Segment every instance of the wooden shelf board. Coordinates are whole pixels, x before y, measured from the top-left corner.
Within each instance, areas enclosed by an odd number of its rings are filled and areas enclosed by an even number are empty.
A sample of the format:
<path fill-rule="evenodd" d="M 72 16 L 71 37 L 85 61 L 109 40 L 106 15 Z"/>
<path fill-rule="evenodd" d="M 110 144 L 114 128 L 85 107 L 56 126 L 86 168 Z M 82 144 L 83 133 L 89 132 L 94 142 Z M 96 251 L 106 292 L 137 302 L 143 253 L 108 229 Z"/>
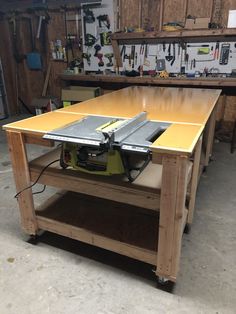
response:
<path fill-rule="evenodd" d="M 236 35 L 236 29 L 234 28 L 232 29 L 199 29 L 189 30 L 185 29 L 174 31 L 165 31 L 143 32 L 121 33 L 115 33 L 111 36 L 113 40 L 131 40 L 138 39 L 142 40 L 151 39 L 157 39 L 180 38 L 192 38 L 197 37 L 201 38 L 206 37 L 235 37 Z"/>
<path fill-rule="evenodd" d="M 159 211 L 160 197 L 159 191 L 160 187 L 162 171 L 161 170 L 162 165 L 150 164 L 147 167 L 137 179 L 137 184 L 128 182 L 125 176 L 105 176 L 89 174 L 69 169 L 64 170 L 60 168 L 59 163 L 55 163 L 46 169 L 38 182 L 42 184 L 53 186 L 59 188 L 94 196 L 110 200 L 114 200 L 121 203 L 125 203 L 149 209 L 155 211 Z M 31 181 L 34 182 L 38 177 L 42 169 L 52 161 L 59 159 L 60 149 L 56 149 L 30 162 L 30 169 Z M 155 172 L 156 174 L 155 178 L 150 177 L 150 171 L 148 167 L 152 167 L 151 172 Z"/>
<path fill-rule="evenodd" d="M 131 84 L 143 84 L 158 85 L 189 86 L 200 86 L 200 87 L 204 86 L 227 87 L 236 87 L 236 78 L 177 78 L 171 78 L 163 79 L 156 77 L 147 76 L 139 77 L 130 77 L 118 75 L 98 75 L 94 74 L 88 75 L 71 75 L 63 74 L 59 76 L 61 80 L 67 81 L 71 81 L 100 82 Z"/>
<path fill-rule="evenodd" d="M 65 236 L 118 253 L 133 258 L 155 265 L 157 256 L 158 222 L 158 214 L 150 211 L 147 212 L 137 207 L 100 199 L 93 197 L 71 192 L 58 193 L 49 200 L 36 211 L 37 222 L 40 229 L 50 231 Z"/>

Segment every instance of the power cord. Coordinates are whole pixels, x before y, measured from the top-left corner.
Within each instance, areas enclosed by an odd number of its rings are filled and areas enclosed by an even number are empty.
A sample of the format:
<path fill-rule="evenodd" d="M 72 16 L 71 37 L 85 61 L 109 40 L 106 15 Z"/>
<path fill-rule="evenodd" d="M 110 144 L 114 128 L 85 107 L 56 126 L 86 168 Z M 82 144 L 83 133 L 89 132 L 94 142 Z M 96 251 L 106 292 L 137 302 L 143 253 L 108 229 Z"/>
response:
<path fill-rule="evenodd" d="M 51 165 L 55 163 L 60 161 L 60 159 L 56 159 L 58 160 L 55 160 L 51 162 L 42 169 L 38 177 L 33 184 L 23 189 L 17 193 L 15 194 L 14 198 L 18 199 L 19 195 L 26 190 L 31 188 L 37 184 L 40 178 L 46 169 Z M 43 189 L 40 191 L 32 193 L 33 195 L 38 194 L 39 194 L 45 191 L 46 187 L 46 185 L 44 185 Z"/>

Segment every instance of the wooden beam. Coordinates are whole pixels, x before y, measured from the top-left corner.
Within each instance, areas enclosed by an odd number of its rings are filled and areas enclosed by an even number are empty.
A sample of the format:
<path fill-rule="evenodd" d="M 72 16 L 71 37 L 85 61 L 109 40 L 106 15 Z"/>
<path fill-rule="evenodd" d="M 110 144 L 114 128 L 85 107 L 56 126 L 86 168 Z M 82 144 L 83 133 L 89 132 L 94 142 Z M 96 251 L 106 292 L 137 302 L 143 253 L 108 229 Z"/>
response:
<path fill-rule="evenodd" d="M 121 58 L 119 46 L 117 41 L 112 39 L 111 38 L 111 42 L 113 49 L 113 51 L 116 62 L 116 66 L 118 67 L 122 67 L 123 65 L 122 58 Z"/>
<path fill-rule="evenodd" d="M 105 75 L 68 75 L 64 74 L 58 77 L 63 81 L 64 81 L 99 82 L 115 83 L 132 84 L 154 85 L 159 86 L 193 86 L 206 87 L 210 86 L 218 88 L 227 87 L 236 87 L 236 78 L 190 78 L 192 79 L 184 78 L 170 78 L 166 79 L 155 77 L 148 76 L 140 77 L 130 77 L 118 75 L 117 76 L 111 75 L 113 76 Z"/>
<path fill-rule="evenodd" d="M 185 218 L 185 206 L 187 187 L 187 157 L 178 157 L 165 155 L 163 158 L 162 165 L 163 163 L 162 186 L 161 192 L 160 209 L 159 236 L 156 275 L 167 277 L 176 278 L 179 266 L 181 246 L 181 241 L 183 226 L 183 222 Z"/>
<path fill-rule="evenodd" d="M 30 186 L 31 184 L 29 172 L 28 163 L 23 135 L 19 132 L 7 131 L 8 146 L 12 163 L 13 172 L 16 186 L 17 193 Z M 35 213 L 32 192 L 31 188 L 22 192 L 18 197 L 19 209 L 20 207 L 21 223 L 22 227 L 25 232 L 31 235 L 35 235 L 38 229 Z"/>
<path fill-rule="evenodd" d="M 141 207 L 156 211 L 159 211 L 159 196 L 157 192 L 156 194 L 130 188 L 109 184 L 106 185 L 101 182 L 100 185 L 97 181 L 84 180 L 74 176 L 68 175 L 60 169 L 61 174 L 46 170 L 39 180 L 39 183 L 52 186 L 63 189 L 67 188 L 68 190 L 98 197 L 119 202 Z M 39 172 L 31 168 L 31 180 L 33 181 L 39 176 Z"/>
<path fill-rule="evenodd" d="M 213 145 L 214 141 L 215 128 L 216 122 L 216 107 L 215 107 L 207 123 L 205 130 L 206 130 L 204 134 L 203 141 L 203 142 L 205 145 L 205 159 L 204 166 L 208 166 L 209 164 L 210 158 L 212 154 Z"/>
<path fill-rule="evenodd" d="M 61 235 L 93 245 L 102 248 L 124 255 L 133 258 L 150 264 L 155 265 L 156 260 L 157 252 L 149 250 L 132 245 L 115 240 L 102 236 L 85 229 L 78 227 L 74 226 L 41 216 L 37 216 L 37 222 L 40 229 L 45 230 Z"/>
<path fill-rule="evenodd" d="M 210 38 L 216 38 L 218 37 L 221 41 L 225 38 L 232 39 L 230 40 L 235 41 L 236 31 L 235 27 L 231 29 L 197 29 L 191 30 L 183 29 L 171 32 L 165 31 L 142 32 L 118 33 L 113 33 L 111 36 L 112 39 L 117 40 L 132 40 L 136 39 L 143 40 L 153 39 L 163 41 L 163 38 L 164 39 L 171 38 L 169 39 L 178 38 L 200 38 L 198 39 L 202 41 L 202 40 L 206 41 L 206 38 L 209 42 Z M 215 40 L 217 39 L 212 39 Z"/>
<path fill-rule="evenodd" d="M 202 135 L 198 142 L 195 149 L 194 156 L 193 166 L 191 182 L 190 191 L 190 199 L 188 208 L 188 212 L 187 223 L 190 224 L 192 223 L 193 219 L 195 204 L 197 188 L 198 184 L 198 180 L 200 164 L 202 147 Z"/>
<path fill-rule="evenodd" d="M 160 0 L 160 13 L 159 22 L 159 26 L 158 31 L 162 32 L 160 31 L 162 31 L 163 21 L 164 7 L 164 0 Z"/>
<path fill-rule="evenodd" d="M 29 134 L 31 135 L 24 133 L 24 142 L 27 144 L 33 144 L 43 146 L 49 147 L 53 147 L 54 145 L 54 141 L 52 141 L 46 140 L 42 138 L 42 135 L 37 135 Z"/>
<path fill-rule="evenodd" d="M 88 195 L 93 195 L 102 198 L 116 201 L 121 203 L 125 203 L 157 211 L 159 211 L 160 195 L 160 191 L 154 182 L 155 180 L 150 181 L 151 186 L 149 186 L 146 179 L 142 177 L 148 169 L 149 165 L 138 178 L 139 184 L 125 182 L 122 176 L 117 177 L 117 176 L 112 177 L 100 176 L 79 172 L 72 169 L 62 170 L 57 164 L 53 164 L 44 171 L 38 182 L 42 184 L 53 186 L 62 189 L 66 189 L 71 191 L 78 192 Z M 55 150 L 38 158 L 30 163 L 30 169 L 31 181 L 35 181 L 38 177 L 41 170 L 51 162 L 58 159 L 60 155 L 60 150 Z M 148 176 L 149 172 L 147 172 Z"/>

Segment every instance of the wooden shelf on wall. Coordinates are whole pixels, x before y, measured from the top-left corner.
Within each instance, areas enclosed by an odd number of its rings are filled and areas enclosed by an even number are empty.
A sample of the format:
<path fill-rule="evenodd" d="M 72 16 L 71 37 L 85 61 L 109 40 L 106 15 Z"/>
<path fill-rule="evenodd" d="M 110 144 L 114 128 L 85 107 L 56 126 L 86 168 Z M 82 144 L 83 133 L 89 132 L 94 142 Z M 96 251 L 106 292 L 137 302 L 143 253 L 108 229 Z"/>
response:
<path fill-rule="evenodd" d="M 218 36 L 220 38 L 224 37 L 228 39 L 234 37 L 236 38 L 236 28 L 232 28 L 234 29 L 201 29 L 189 30 L 185 29 L 174 31 L 165 31 L 143 32 L 120 33 L 113 33 L 111 37 L 114 40 L 122 41 L 133 40 L 138 40 L 140 41 L 145 40 L 160 39 L 160 41 L 164 39 L 183 38 L 197 38 L 203 40 L 205 40 L 209 38 L 215 38 L 215 40 Z"/>
<path fill-rule="evenodd" d="M 189 86 L 212 87 L 236 87 L 236 78 L 216 78 L 212 77 L 202 78 L 186 78 L 184 77 L 163 79 L 158 77 L 145 76 L 141 77 L 130 77 L 118 75 L 95 75 L 97 74 L 91 75 L 72 75 L 64 74 L 60 75 L 60 79 L 64 81 L 93 82 L 114 83 L 133 84 L 156 85 L 162 85 L 185 86 Z"/>

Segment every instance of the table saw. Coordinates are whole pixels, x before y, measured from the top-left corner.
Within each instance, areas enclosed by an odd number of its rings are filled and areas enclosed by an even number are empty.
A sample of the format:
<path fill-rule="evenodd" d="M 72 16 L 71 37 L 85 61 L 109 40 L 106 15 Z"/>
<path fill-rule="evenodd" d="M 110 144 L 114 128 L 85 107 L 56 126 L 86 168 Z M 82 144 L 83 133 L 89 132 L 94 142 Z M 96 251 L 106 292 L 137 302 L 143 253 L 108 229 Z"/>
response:
<path fill-rule="evenodd" d="M 62 168 L 66 168 L 70 166 L 78 170 L 88 172 L 95 174 L 105 175 L 120 174 L 125 173 L 130 181 L 133 181 L 137 176 L 145 167 L 151 159 L 151 152 L 150 147 L 155 140 L 166 130 L 170 123 L 159 122 L 147 120 L 147 113 L 143 112 L 130 119 L 125 119 L 113 117 L 91 116 L 86 117 L 68 126 L 47 132 L 42 138 L 62 142 L 61 164 Z M 134 177 L 132 175 L 132 170 L 138 171 Z M 136 158 L 135 163 L 133 156 L 141 158 Z"/>

